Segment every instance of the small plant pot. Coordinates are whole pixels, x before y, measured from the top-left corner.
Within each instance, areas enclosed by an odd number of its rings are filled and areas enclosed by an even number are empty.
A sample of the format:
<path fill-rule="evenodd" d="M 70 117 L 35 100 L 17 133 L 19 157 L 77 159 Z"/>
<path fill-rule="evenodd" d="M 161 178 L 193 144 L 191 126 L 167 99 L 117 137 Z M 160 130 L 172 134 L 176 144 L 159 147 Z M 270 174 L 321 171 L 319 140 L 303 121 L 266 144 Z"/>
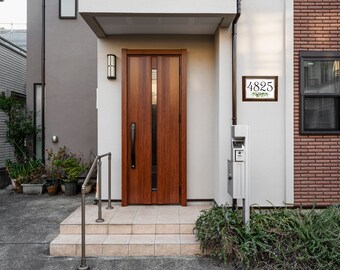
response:
<path fill-rule="evenodd" d="M 7 172 L 6 169 L 0 169 L 0 189 L 6 188 L 10 183 L 10 177 L 9 177 Z"/>
<path fill-rule="evenodd" d="M 65 195 L 68 196 L 72 196 L 77 195 L 77 182 L 66 182 L 64 183 L 65 187 Z"/>
<path fill-rule="evenodd" d="M 16 179 L 12 179 L 11 177 L 11 183 L 14 190 L 17 190 L 18 188 L 18 184 Z"/>
<path fill-rule="evenodd" d="M 53 186 L 48 186 L 47 189 L 48 195 L 53 196 L 57 195 L 58 187 L 55 185 L 51 185 Z"/>
<path fill-rule="evenodd" d="M 87 184 L 85 188 L 85 194 L 87 194 L 91 192 L 92 190 L 92 184 Z"/>
<path fill-rule="evenodd" d="M 43 189 L 45 184 L 44 183 L 42 184 L 21 184 L 23 190 L 23 194 L 34 195 L 41 195 L 43 193 Z"/>

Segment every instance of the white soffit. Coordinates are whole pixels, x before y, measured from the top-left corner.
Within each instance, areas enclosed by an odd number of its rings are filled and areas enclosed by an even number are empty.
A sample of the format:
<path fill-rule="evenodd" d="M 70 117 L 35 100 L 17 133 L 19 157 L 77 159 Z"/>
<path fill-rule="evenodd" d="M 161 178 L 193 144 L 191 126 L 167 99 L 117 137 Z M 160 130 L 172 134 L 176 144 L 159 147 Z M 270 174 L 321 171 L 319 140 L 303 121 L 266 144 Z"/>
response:
<path fill-rule="evenodd" d="M 229 27 L 236 14 L 236 0 L 167 0 L 100 0 L 81 0 L 79 3 L 79 12 L 98 37 L 104 37 L 110 35 L 133 34 L 214 34 L 218 27 Z"/>

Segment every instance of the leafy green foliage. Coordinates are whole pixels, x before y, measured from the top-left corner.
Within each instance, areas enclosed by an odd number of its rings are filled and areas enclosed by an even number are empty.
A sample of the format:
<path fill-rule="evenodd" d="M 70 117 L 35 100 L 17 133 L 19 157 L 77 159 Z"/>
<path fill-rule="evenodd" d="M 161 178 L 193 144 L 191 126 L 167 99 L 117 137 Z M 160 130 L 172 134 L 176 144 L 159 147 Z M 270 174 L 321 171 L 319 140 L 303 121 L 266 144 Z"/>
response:
<path fill-rule="evenodd" d="M 17 162 L 23 162 L 29 159 L 30 154 L 30 150 L 28 142 L 32 140 L 34 135 L 38 134 L 38 130 L 35 126 L 32 119 L 32 115 L 26 111 L 24 103 L 12 97 L 7 97 L 0 94 L 0 110 L 6 114 L 7 118 L 6 123 L 7 127 L 6 134 L 6 139 L 13 147 Z"/>
<path fill-rule="evenodd" d="M 63 181 L 68 182 L 73 182 L 77 181 L 79 176 L 87 170 L 87 166 L 86 165 L 81 163 L 76 157 L 72 157 L 62 161 L 60 165 L 57 161 L 57 164 L 64 168 L 66 175 L 66 179 Z"/>
<path fill-rule="evenodd" d="M 80 176 L 89 169 L 91 163 L 93 162 L 91 161 L 88 163 L 84 162 L 82 155 L 78 155 L 74 153 L 68 151 L 65 146 L 60 148 L 54 153 L 52 149 L 47 152 L 47 166 L 46 164 L 47 177 L 51 179 L 58 180 L 63 179 L 64 182 L 73 182 L 77 181 Z"/>
<path fill-rule="evenodd" d="M 214 258 L 225 262 L 233 262 L 246 268 L 257 267 L 264 269 L 340 269 L 340 206 L 335 206 L 322 210 L 282 209 L 262 210 L 252 211 L 249 229 L 242 223 L 242 214 L 240 210 L 234 211 L 226 206 L 216 206 L 211 209 L 203 211 L 201 215 L 196 222 L 195 233 L 201 244 L 201 249 L 209 254 Z"/>
<path fill-rule="evenodd" d="M 196 236 L 201 244 L 201 249 L 209 254 L 214 258 L 222 261 L 226 263 L 230 260 L 231 257 L 236 255 L 240 261 L 242 259 L 237 249 L 240 244 L 239 242 L 245 234 L 245 229 L 242 223 L 242 217 L 240 211 L 232 211 L 227 207 L 220 207 L 216 206 L 208 210 L 203 210 L 201 215 L 196 222 L 195 231 Z"/>
<path fill-rule="evenodd" d="M 47 153 L 46 174 L 49 179 L 60 180 L 64 178 L 65 178 L 65 172 L 63 167 L 63 161 L 72 157 L 76 157 L 76 154 L 68 152 L 66 146 L 62 147 L 60 147 L 57 152 L 53 152 L 53 150 L 51 149 L 46 151 Z"/>
<path fill-rule="evenodd" d="M 44 181 L 43 178 L 45 171 L 45 167 L 42 161 L 40 160 L 30 160 L 24 163 L 13 162 L 7 159 L 6 163 L 6 167 L 10 176 L 12 179 L 16 179 L 18 183 L 22 184 L 25 183 L 41 183 Z"/>
<path fill-rule="evenodd" d="M 6 168 L 11 179 L 16 179 L 20 176 L 22 169 L 21 164 L 16 162 L 12 162 L 11 160 L 6 160 Z"/>
<path fill-rule="evenodd" d="M 86 164 L 82 162 L 82 159 L 76 156 L 71 156 L 63 160 L 59 159 L 58 160 L 54 160 L 54 165 L 58 167 L 63 169 L 66 175 L 66 178 L 64 178 L 64 182 L 73 182 L 77 181 L 79 176 L 85 172 L 88 168 Z"/>

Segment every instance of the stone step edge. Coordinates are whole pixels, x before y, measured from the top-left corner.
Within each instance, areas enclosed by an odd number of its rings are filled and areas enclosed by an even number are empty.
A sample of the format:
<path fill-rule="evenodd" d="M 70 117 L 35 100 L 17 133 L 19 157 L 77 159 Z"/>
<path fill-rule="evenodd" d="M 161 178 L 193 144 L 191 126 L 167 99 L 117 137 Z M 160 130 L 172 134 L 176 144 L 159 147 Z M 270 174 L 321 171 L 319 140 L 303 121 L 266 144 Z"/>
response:
<path fill-rule="evenodd" d="M 193 230 L 194 226 L 193 224 L 152 224 L 154 225 L 146 224 L 134 224 L 130 225 L 114 224 L 85 224 L 85 230 L 86 234 L 106 235 L 117 234 L 125 234 L 129 235 L 132 234 L 194 234 Z M 59 229 L 60 234 L 81 234 L 81 225 L 67 224 L 61 224 Z"/>
<path fill-rule="evenodd" d="M 185 256 L 202 255 L 199 242 L 193 241 L 192 237 L 188 241 L 184 239 L 183 240 L 179 234 L 180 241 L 176 242 L 168 241 L 156 243 L 156 240 L 152 241 L 137 241 L 132 242 L 119 240 L 115 243 L 111 241 L 108 242 L 104 240 L 103 236 L 97 238 L 98 241 L 94 240 L 98 236 L 94 235 L 90 235 L 93 238 L 86 243 L 86 256 Z M 50 256 L 81 256 L 81 252 L 80 235 L 70 235 L 70 238 L 66 241 L 57 240 L 58 237 L 50 243 Z M 151 237 L 148 235 L 144 235 L 144 237 Z M 169 235 L 167 236 L 171 237 L 174 235 Z"/>

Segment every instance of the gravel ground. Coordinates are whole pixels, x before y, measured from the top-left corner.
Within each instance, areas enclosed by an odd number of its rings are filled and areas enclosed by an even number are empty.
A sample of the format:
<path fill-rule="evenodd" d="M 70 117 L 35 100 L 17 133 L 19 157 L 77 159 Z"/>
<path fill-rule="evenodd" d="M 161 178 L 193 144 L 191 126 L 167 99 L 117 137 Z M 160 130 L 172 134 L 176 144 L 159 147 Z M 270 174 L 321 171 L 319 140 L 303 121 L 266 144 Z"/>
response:
<path fill-rule="evenodd" d="M 80 264 L 80 259 L 73 257 L 53 257 L 49 256 L 49 243 L 58 235 L 60 222 L 66 218 L 73 211 L 80 206 L 80 195 L 69 197 L 63 195 L 49 196 L 47 194 L 39 195 L 28 195 L 18 194 L 8 189 L 2 189 L 0 192 L 0 270 L 8 270 L 23 269 L 27 270 L 52 269 L 76 269 Z M 87 258 L 87 263 L 91 269 L 106 270 L 110 269 L 139 270 L 139 269 L 166 270 L 174 269 L 179 270 L 185 269 L 192 270 L 211 270 L 232 269 L 234 268 L 223 266 L 218 266 L 208 258 L 191 256 L 191 257 L 104 257 Z M 93 193 L 87 196 L 87 204 L 93 204 L 94 200 Z"/>

